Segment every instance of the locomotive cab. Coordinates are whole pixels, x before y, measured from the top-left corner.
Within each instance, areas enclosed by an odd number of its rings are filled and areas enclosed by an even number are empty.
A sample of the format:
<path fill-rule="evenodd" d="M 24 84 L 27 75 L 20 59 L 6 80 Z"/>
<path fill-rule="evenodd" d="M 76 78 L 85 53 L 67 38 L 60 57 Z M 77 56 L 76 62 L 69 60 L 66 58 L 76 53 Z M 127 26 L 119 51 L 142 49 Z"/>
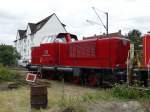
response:
<path fill-rule="evenodd" d="M 41 50 L 40 63 L 43 66 L 50 67 L 59 66 L 59 55 L 60 47 L 65 44 L 69 43 L 73 41 L 77 41 L 77 36 L 67 33 L 61 33 L 56 36 L 51 37 L 47 38 L 47 42 L 44 43 L 40 45 Z"/>
<path fill-rule="evenodd" d="M 42 65 L 48 66 L 52 66 L 57 65 L 58 61 L 58 45 L 63 44 L 64 44 L 76 41 L 78 40 L 76 35 L 71 34 L 67 33 L 59 33 L 57 36 L 55 35 L 44 37 L 43 41 L 41 42 L 40 46 L 37 47 L 33 47 L 31 55 L 31 64 L 32 65 L 28 66 L 29 71 L 37 71 L 37 70 L 41 65 L 44 66 Z"/>

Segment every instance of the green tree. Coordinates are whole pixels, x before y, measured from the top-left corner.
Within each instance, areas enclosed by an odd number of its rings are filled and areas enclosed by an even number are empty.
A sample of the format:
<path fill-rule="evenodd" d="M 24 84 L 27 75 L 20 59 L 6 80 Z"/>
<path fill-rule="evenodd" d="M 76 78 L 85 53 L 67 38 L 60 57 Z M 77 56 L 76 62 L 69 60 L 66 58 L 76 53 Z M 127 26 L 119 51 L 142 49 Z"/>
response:
<path fill-rule="evenodd" d="M 6 66 L 11 66 L 16 64 L 17 62 L 18 57 L 19 59 L 19 55 L 14 47 L 10 45 L 2 45 L 4 44 L 0 45 L 0 63 L 4 65 L 4 66 L 8 65 Z"/>
<path fill-rule="evenodd" d="M 142 43 L 142 36 L 141 38 L 142 33 L 138 30 L 136 29 L 132 29 L 134 30 L 129 31 L 128 36 L 131 42 L 131 44 L 134 44 L 134 59 L 133 60 L 134 66 L 139 65 L 137 66 L 141 66 L 142 60 L 142 47 L 140 46 Z"/>
<path fill-rule="evenodd" d="M 131 43 L 135 44 L 139 44 L 138 45 L 142 43 L 142 38 L 141 37 L 142 33 L 138 30 L 136 29 L 132 29 L 134 30 L 129 31 L 128 36 L 131 41 Z"/>

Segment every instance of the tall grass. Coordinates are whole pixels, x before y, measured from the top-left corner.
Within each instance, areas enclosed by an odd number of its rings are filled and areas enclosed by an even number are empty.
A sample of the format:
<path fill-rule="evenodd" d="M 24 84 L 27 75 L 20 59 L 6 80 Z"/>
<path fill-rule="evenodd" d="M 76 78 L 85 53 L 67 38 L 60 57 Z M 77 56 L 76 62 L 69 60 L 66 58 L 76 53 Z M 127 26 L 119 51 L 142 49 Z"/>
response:
<path fill-rule="evenodd" d="M 143 99 L 143 105 L 145 105 L 149 110 L 149 101 L 145 104 L 145 99 L 148 99 L 149 98 L 149 94 L 144 92 L 141 93 L 141 92 L 132 88 L 129 88 L 125 85 L 116 85 L 114 88 L 106 90 L 96 90 L 98 91 L 83 88 L 71 86 L 69 85 L 65 85 L 63 94 L 61 84 L 57 85 L 56 84 L 51 82 L 51 86 L 48 89 L 48 108 L 46 109 L 37 110 L 31 109 L 30 102 L 30 88 L 27 86 L 18 88 L 18 89 L 13 90 L 1 91 L 0 98 L 0 112 L 45 112 L 51 112 L 56 110 L 61 111 L 66 109 L 71 110 L 75 110 L 75 112 L 85 112 L 86 110 L 85 105 L 82 104 L 88 104 L 92 102 L 98 101 L 118 101 L 126 99 L 129 100 L 136 100 Z M 82 92 L 82 94 L 78 94 L 81 90 Z M 62 101 L 62 96 L 64 94 L 64 97 Z"/>
<path fill-rule="evenodd" d="M 98 91 L 94 93 L 85 93 L 82 97 L 82 101 L 85 102 L 92 101 L 95 100 L 93 101 L 98 100 L 106 100 L 107 101 L 114 100 L 116 99 L 112 96 L 111 91 L 112 90 L 102 90 Z"/>

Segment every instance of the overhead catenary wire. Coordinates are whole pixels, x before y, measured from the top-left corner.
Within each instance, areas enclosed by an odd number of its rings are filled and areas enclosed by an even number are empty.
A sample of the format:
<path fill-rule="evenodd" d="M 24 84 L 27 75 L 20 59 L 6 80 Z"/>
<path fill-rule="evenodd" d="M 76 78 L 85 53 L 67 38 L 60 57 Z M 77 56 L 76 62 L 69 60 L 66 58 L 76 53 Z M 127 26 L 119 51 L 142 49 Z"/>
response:
<path fill-rule="evenodd" d="M 88 20 L 86 20 L 86 22 L 99 25 L 102 25 L 106 31 L 106 34 L 108 34 L 108 12 L 106 12 L 100 11 L 103 12 L 106 16 L 106 25 L 104 24 L 101 18 L 97 12 L 95 8 L 96 7 L 92 7 L 92 8 L 99 20 L 101 24 L 98 23 L 94 21 Z"/>
<path fill-rule="evenodd" d="M 106 27 L 103 22 L 102 20 L 95 9 L 95 7 L 92 7 L 92 8 L 100 21 L 104 28 L 106 29 Z"/>

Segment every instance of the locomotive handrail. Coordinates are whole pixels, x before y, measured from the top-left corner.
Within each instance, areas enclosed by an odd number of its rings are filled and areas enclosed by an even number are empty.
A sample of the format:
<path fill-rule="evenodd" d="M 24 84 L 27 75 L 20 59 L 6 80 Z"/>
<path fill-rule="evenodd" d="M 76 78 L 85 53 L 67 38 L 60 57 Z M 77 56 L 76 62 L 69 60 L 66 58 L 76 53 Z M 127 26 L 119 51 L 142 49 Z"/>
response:
<path fill-rule="evenodd" d="M 127 62 L 127 82 L 128 86 L 130 86 L 131 78 L 130 74 L 131 76 L 131 71 L 130 70 L 136 66 L 133 66 L 135 56 L 134 56 L 134 52 L 140 51 L 142 50 L 136 50 L 132 48 L 131 47 L 133 46 L 130 46 L 130 50 L 128 51 Z M 140 63 L 136 63 L 138 64 L 138 67 L 140 67 Z M 132 54 L 133 56 L 131 56 Z M 149 59 L 149 61 L 150 61 L 150 60 Z M 149 62 L 149 64 L 150 64 L 150 63 Z M 149 65 L 149 67 L 150 67 L 150 66 Z"/>
<path fill-rule="evenodd" d="M 148 71 L 148 86 L 150 86 L 150 57 L 147 65 Z"/>
<path fill-rule="evenodd" d="M 129 72 L 129 64 L 130 60 L 129 62 L 130 56 L 130 50 L 128 51 L 127 62 L 127 83 L 129 87 L 130 83 Z"/>

